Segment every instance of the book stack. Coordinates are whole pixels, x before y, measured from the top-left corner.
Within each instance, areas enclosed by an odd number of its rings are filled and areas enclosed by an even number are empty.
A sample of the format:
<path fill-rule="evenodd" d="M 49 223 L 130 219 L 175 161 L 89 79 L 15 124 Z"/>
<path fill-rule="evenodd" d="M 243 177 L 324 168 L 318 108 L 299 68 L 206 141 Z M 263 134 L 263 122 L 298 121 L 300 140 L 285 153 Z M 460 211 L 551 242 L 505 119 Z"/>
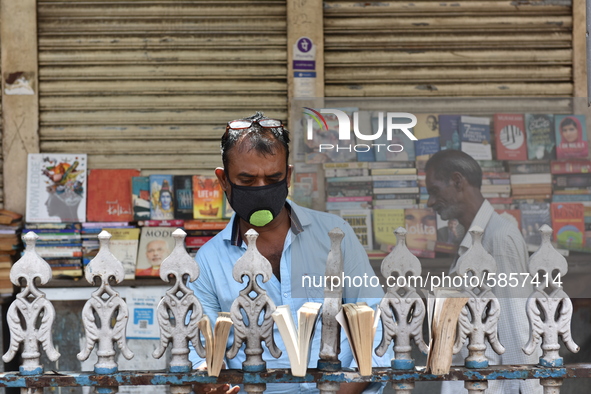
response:
<path fill-rule="evenodd" d="M 99 243 L 98 236 L 102 230 L 108 228 L 110 233 L 113 229 L 134 227 L 128 222 L 85 222 L 80 224 L 80 230 L 82 245 L 82 256 L 83 266 L 85 266 L 97 255 L 99 248 Z"/>
<path fill-rule="evenodd" d="M 39 255 L 46 260 L 51 267 L 53 277 L 58 278 L 78 278 L 83 275 L 82 264 L 82 259 L 83 253 L 82 248 L 81 227 L 79 223 L 27 223 L 24 229 L 24 233 L 35 232 L 38 237 L 36 244 L 36 250 Z"/>
<path fill-rule="evenodd" d="M 552 193 L 552 177 L 550 171 L 550 163 L 546 161 L 525 161 L 523 162 L 509 162 L 509 167 L 511 186 L 511 194 L 514 199 L 524 200 L 525 199 L 531 199 L 549 201 Z"/>
<path fill-rule="evenodd" d="M 220 220 L 216 221 L 208 220 L 190 220 L 184 222 L 184 230 L 187 235 L 185 239 L 185 245 L 188 253 L 193 257 L 195 256 L 200 247 L 201 247 L 208 241 L 216 235 L 227 226 L 228 222 L 227 220 Z"/>
<path fill-rule="evenodd" d="M 18 255 L 23 246 L 21 242 L 22 215 L 2 208 L 0 211 L 0 295 L 12 295 L 14 291 L 13 286 L 10 280 L 10 270 Z"/>

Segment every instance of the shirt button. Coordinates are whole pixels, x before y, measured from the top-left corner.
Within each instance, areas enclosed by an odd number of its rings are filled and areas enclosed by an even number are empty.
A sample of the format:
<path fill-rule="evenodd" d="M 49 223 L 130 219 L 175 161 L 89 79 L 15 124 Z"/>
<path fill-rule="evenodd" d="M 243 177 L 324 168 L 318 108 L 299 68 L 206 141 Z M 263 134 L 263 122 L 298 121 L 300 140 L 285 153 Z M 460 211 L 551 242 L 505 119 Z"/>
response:
<path fill-rule="evenodd" d="M 288 293 L 284 293 L 283 296 L 287 298 L 288 297 Z"/>

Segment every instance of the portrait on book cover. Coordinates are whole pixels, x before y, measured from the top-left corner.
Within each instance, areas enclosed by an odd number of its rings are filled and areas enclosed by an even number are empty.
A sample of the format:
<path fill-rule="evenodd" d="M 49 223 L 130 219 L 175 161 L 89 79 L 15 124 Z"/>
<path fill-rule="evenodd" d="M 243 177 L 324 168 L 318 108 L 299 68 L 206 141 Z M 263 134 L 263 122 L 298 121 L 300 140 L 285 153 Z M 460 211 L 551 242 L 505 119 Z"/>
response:
<path fill-rule="evenodd" d="M 557 115 L 555 118 L 555 128 L 557 148 L 556 153 L 558 159 L 577 158 L 587 158 L 589 154 L 588 149 L 587 134 L 586 129 L 585 116 L 581 115 L 568 115 L 570 116 Z"/>
<path fill-rule="evenodd" d="M 31 222 L 84 222 L 86 218 L 86 154 L 29 154 L 28 161 L 27 196 L 27 208 L 26 221 Z"/>

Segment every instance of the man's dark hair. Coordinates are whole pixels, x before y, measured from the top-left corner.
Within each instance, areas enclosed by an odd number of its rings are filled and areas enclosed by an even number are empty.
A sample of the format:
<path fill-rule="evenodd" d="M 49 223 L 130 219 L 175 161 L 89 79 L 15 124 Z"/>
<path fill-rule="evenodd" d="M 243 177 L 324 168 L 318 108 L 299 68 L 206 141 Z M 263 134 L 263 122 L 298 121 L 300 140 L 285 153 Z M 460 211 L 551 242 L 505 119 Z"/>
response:
<path fill-rule="evenodd" d="M 285 150 L 286 154 L 286 166 L 289 156 L 289 141 L 290 143 L 289 131 L 283 126 L 268 128 L 261 127 L 257 122 L 262 120 L 267 119 L 262 112 L 257 111 L 256 114 L 239 120 L 252 121 L 253 123 L 249 128 L 243 129 L 228 129 L 223 135 L 221 139 L 221 149 L 223 166 L 227 169 L 228 163 L 228 152 L 239 142 L 243 140 L 247 140 L 248 144 L 241 144 L 241 146 L 249 150 L 253 150 L 265 156 L 276 154 L 278 146 L 282 146 Z"/>
<path fill-rule="evenodd" d="M 449 182 L 453 173 L 457 172 L 463 175 L 470 185 L 480 189 L 482 182 L 482 170 L 478 162 L 469 155 L 464 152 L 457 150 L 444 150 L 436 153 L 426 162 L 425 171 L 433 170 L 433 174 L 437 180 Z"/>

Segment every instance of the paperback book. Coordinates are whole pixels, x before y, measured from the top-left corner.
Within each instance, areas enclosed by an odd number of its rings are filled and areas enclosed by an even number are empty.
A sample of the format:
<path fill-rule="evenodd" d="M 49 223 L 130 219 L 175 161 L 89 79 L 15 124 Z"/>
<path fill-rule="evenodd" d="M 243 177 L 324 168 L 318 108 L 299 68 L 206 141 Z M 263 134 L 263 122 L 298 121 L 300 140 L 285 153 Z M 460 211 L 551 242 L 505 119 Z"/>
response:
<path fill-rule="evenodd" d="M 323 305 L 318 302 L 305 302 L 297 313 L 298 324 L 297 329 L 293 319 L 289 305 L 284 305 L 278 306 L 272 314 L 272 316 L 278 328 L 288 353 L 291 367 L 292 376 L 305 376 L 310 358 L 310 349 L 320 309 Z"/>
<path fill-rule="evenodd" d="M 140 175 L 140 171 L 131 169 L 93 169 L 88 171 L 88 185 L 87 218 L 88 221 L 106 222 L 133 221 L 134 217 L 132 205 L 132 177 L 136 177 Z"/>
<path fill-rule="evenodd" d="M 355 304 L 352 303 L 344 304 L 342 309 L 336 316 L 336 320 L 342 327 L 348 339 L 353 354 L 358 366 L 360 375 L 365 376 L 371 375 L 372 371 L 372 358 L 373 346 L 375 334 L 379 320 L 381 310 L 378 308 L 376 312 L 364 302 L 359 302 Z"/>
<path fill-rule="evenodd" d="M 440 142 L 440 146 L 441 150 L 453 149 L 454 150 L 461 150 L 461 140 L 459 128 L 460 124 L 460 115 L 439 115 L 439 125 L 440 137 L 439 135 Z"/>
<path fill-rule="evenodd" d="M 435 254 L 434 249 L 429 247 L 429 245 L 435 245 L 437 238 L 437 231 L 436 214 L 432 209 L 428 208 L 420 209 L 405 209 L 405 224 L 407 232 L 406 239 L 406 243 L 409 250 L 418 257 L 434 258 Z"/>
<path fill-rule="evenodd" d="M 132 177 L 131 183 L 132 193 L 133 215 L 133 220 L 149 220 L 151 208 L 150 199 L 150 182 L 148 176 L 139 176 L 137 177 Z"/>
<path fill-rule="evenodd" d="M 405 225 L 404 209 L 373 209 L 373 221 L 374 227 L 373 227 L 376 245 L 381 250 L 389 253 L 396 244 L 398 242 L 394 232 L 397 228 L 406 226 Z"/>
<path fill-rule="evenodd" d="M 367 209 L 368 210 L 344 210 L 340 211 L 340 216 L 349 223 L 359 240 L 364 249 L 369 250 L 373 249 L 372 225 L 371 218 L 371 210 Z"/>
<path fill-rule="evenodd" d="M 222 219 L 223 200 L 225 197 L 218 179 L 214 176 L 195 175 L 193 178 L 193 217 L 196 219 Z"/>
<path fill-rule="evenodd" d="M 87 154 L 63 154 L 43 153 L 41 154 L 29 154 L 28 159 L 26 205 L 26 222 L 81 222 L 86 221 L 87 171 Z"/>
<path fill-rule="evenodd" d="M 124 279 L 129 280 L 135 279 L 135 275 L 139 241 L 140 228 L 105 228 L 104 230 L 111 234 L 111 238 L 109 244 L 109 248 L 111 252 L 122 264 L 124 269 L 125 275 Z"/>
<path fill-rule="evenodd" d="M 216 320 L 213 330 L 208 316 L 206 314 L 198 323 L 198 329 L 205 339 L 206 363 L 208 376 L 218 376 L 224 363 L 224 359 L 229 335 L 233 323 L 229 312 L 218 312 L 218 316 Z"/>
<path fill-rule="evenodd" d="M 527 160 L 527 147 L 525 127 L 524 122 L 524 118 L 522 114 L 495 114 L 493 119 L 494 125 L 496 145 L 496 160 Z"/>
<path fill-rule="evenodd" d="M 528 151 L 528 160 L 553 160 L 556 156 L 556 143 L 554 125 L 554 116 L 551 114 L 525 114 L 525 120 Z"/>
<path fill-rule="evenodd" d="M 192 176 L 188 175 L 173 175 L 174 189 L 174 193 L 175 197 L 174 202 L 174 219 L 193 219 L 193 193 Z"/>
<path fill-rule="evenodd" d="M 151 212 L 150 219 L 155 220 L 169 220 L 174 219 L 173 186 L 173 175 L 149 175 L 151 198 Z"/>
<path fill-rule="evenodd" d="M 142 227 L 139 244 L 136 271 L 136 277 L 159 277 L 159 270 L 162 262 L 170 253 L 173 250 L 175 243 L 172 233 L 176 230 L 174 227 Z"/>
<path fill-rule="evenodd" d="M 551 209 L 553 236 L 559 247 L 569 249 L 569 248 L 578 249 L 585 246 L 585 234 L 584 207 L 582 203 L 551 203 Z"/>
<path fill-rule="evenodd" d="M 489 118 L 483 117 L 461 116 L 460 120 L 461 140 L 461 150 L 473 157 L 476 160 L 492 160 L 491 138 L 490 129 L 490 122 Z"/>
<path fill-rule="evenodd" d="M 565 159 L 578 158 L 587 159 L 589 155 L 587 137 L 586 123 L 585 116 L 581 115 L 556 115 L 555 120 L 556 152 L 557 159 Z"/>
<path fill-rule="evenodd" d="M 541 245 L 541 236 L 539 229 L 545 224 L 551 226 L 550 203 L 522 203 L 518 205 L 521 215 L 521 230 L 524 238 L 527 244 L 536 245 Z"/>

